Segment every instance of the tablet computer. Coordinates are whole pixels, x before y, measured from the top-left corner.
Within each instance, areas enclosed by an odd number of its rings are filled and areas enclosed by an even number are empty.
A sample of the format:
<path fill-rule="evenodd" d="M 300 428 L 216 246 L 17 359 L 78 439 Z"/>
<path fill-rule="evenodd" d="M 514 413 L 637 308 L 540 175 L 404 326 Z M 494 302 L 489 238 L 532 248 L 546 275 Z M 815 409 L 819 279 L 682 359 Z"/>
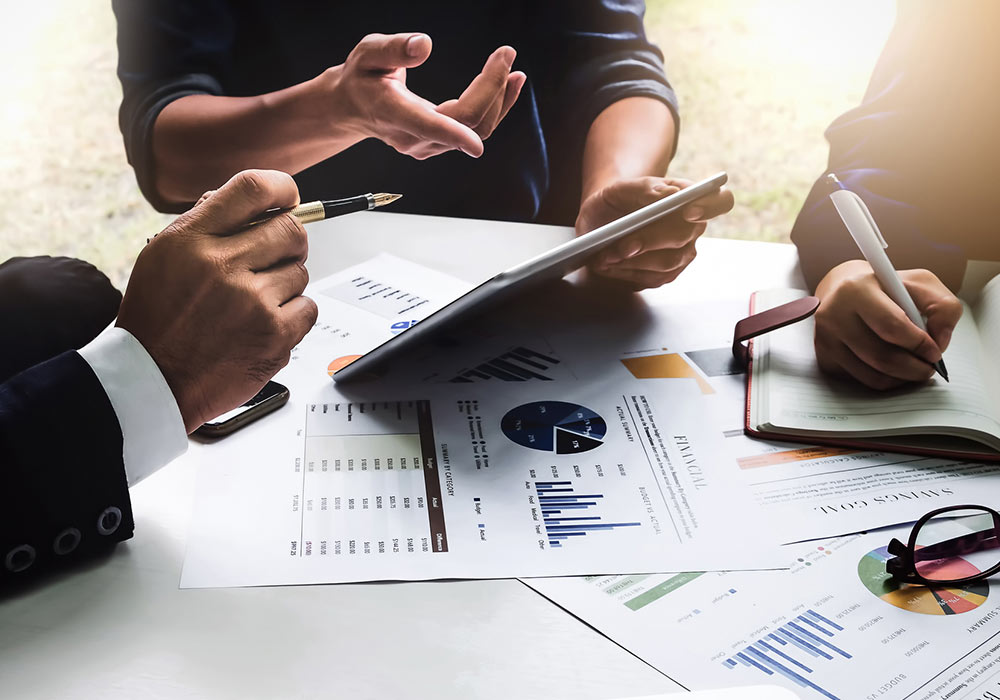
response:
<path fill-rule="evenodd" d="M 498 274 L 406 330 L 391 338 L 333 374 L 334 381 L 343 382 L 358 378 L 381 374 L 389 361 L 407 354 L 406 350 L 461 320 L 482 312 L 492 305 L 533 284 L 561 277 L 583 266 L 591 256 L 647 224 L 675 211 L 696 200 L 721 188 L 729 178 L 724 171 L 713 176 L 639 209 L 581 236 L 569 241 Z"/>

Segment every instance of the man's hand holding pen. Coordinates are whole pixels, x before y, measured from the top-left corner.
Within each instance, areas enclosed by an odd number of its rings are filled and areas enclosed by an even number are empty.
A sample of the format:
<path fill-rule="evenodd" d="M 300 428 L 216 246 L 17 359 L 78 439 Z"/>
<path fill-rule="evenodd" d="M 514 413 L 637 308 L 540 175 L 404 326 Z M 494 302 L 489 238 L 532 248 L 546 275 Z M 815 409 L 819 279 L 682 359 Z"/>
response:
<path fill-rule="evenodd" d="M 318 309 L 313 301 L 302 295 L 309 278 L 304 265 L 309 245 L 301 221 L 288 213 L 277 214 L 248 227 L 247 222 L 257 220 L 267 209 L 295 207 L 300 198 L 292 176 L 276 171 L 246 171 L 240 173 L 171 224 L 140 252 L 121 305 L 117 325 L 129 331 L 143 346 L 160 369 L 175 398 L 188 431 L 250 399 L 289 358 L 290 351 L 315 324 Z"/>

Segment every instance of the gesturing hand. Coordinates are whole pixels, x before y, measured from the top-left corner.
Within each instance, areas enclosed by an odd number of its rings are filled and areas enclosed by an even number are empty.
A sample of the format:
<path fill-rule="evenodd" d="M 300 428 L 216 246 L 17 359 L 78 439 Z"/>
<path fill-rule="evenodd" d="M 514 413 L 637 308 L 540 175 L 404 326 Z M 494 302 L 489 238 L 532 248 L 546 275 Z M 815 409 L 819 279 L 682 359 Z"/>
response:
<path fill-rule="evenodd" d="M 589 266 L 598 274 L 623 281 L 638 289 L 656 287 L 674 280 L 696 256 L 695 241 L 705 230 L 707 220 L 730 211 L 735 203 L 730 190 L 723 188 L 693 202 L 680 211 L 653 222 L 601 253 Z M 691 185 L 692 181 L 673 178 L 641 177 L 616 182 L 599 190 L 585 199 L 581 206 L 575 227 L 578 235 L 594 230 L 598 227 Z"/>
<path fill-rule="evenodd" d="M 152 240 L 139 255 L 120 308 L 117 325 L 129 331 L 143 345 L 162 372 L 175 397 L 188 432 L 251 398 L 289 360 L 289 353 L 315 323 L 318 309 L 312 300 L 301 295 L 309 279 L 304 265 L 309 247 L 303 226 L 293 217 L 284 213 L 248 228 L 245 224 L 269 209 L 293 207 L 299 200 L 297 187 L 289 175 L 275 171 L 243 171 L 206 197 Z"/>
<path fill-rule="evenodd" d="M 327 74 L 345 108 L 345 117 L 361 136 L 377 138 L 403 153 L 422 160 L 456 148 L 475 158 L 484 152 L 483 144 L 514 104 L 525 81 L 524 73 L 510 71 L 517 52 L 509 46 L 498 48 L 487 60 L 482 71 L 459 97 L 436 105 L 412 93 L 406 86 L 406 70 L 425 63 L 432 49 L 430 36 L 418 34 L 367 35 L 351 52 L 344 64 L 330 69 Z"/>
<path fill-rule="evenodd" d="M 963 305 L 938 278 L 927 270 L 901 270 L 899 275 L 918 308 L 925 318 L 928 332 L 924 332 L 910 321 L 900 307 L 884 292 L 867 262 L 855 260 L 843 263 L 832 269 L 817 286 L 816 294 L 822 301 L 815 318 L 815 348 L 819 367 L 827 372 L 849 376 L 871 388 L 885 390 L 910 382 L 924 382 L 935 373 L 930 363 L 937 362 L 950 342 L 953 331 L 963 312 Z"/>

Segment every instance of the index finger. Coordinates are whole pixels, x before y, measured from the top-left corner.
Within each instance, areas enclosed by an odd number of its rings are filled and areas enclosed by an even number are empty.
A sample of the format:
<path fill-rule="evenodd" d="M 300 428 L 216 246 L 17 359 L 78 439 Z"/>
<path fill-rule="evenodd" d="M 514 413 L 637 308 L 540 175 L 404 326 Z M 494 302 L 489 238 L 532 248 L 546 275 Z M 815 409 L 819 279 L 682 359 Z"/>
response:
<path fill-rule="evenodd" d="M 487 60 L 481 73 L 476 76 L 459 98 L 453 109 L 456 117 L 465 124 L 474 128 L 485 118 L 491 107 L 498 98 L 502 100 L 506 90 L 508 78 L 516 52 L 509 45 L 497 49 Z"/>
<path fill-rule="evenodd" d="M 879 289 L 869 303 L 860 304 L 856 311 L 861 318 L 880 338 L 889 343 L 904 348 L 931 363 L 937 363 L 941 358 L 941 350 L 929 334 L 910 321 L 903 310 L 883 291 Z"/>
<path fill-rule="evenodd" d="M 450 148 L 456 148 L 473 157 L 480 157 L 484 150 L 482 141 L 472 129 L 456 120 L 422 104 L 418 98 L 411 99 L 404 95 L 399 95 L 401 103 L 397 112 L 396 127 L 413 135 L 426 142 L 441 144 Z"/>
<path fill-rule="evenodd" d="M 271 170 L 247 170 L 236 174 L 219 189 L 211 193 L 187 214 L 185 224 L 193 227 L 200 232 L 213 235 L 226 235 L 240 229 L 269 210 L 290 208 L 299 204 L 299 195 L 296 183 L 288 173 Z"/>
<path fill-rule="evenodd" d="M 721 187 L 720 189 L 696 200 L 683 208 L 682 215 L 685 220 L 691 222 L 703 222 L 724 214 L 732 210 L 735 202 L 732 192 L 725 187 Z"/>

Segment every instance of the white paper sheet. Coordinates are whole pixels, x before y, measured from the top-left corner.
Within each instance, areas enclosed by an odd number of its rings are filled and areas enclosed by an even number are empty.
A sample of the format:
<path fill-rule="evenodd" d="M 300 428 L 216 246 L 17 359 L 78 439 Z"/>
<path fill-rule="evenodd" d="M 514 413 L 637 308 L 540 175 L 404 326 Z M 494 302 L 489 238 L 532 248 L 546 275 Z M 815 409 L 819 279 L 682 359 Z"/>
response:
<path fill-rule="evenodd" d="M 748 497 L 713 468 L 713 443 L 703 438 L 697 417 L 686 411 L 692 387 L 683 383 L 600 381 L 485 387 L 481 386 L 365 387 L 360 400 L 328 381 L 308 400 L 204 450 L 196 509 L 181 585 L 195 587 L 557 575 L 575 573 L 769 567 L 779 562 L 773 536 Z"/>
<path fill-rule="evenodd" d="M 964 503 L 1000 501 L 1000 465 L 962 462 L 953 460 L 755 440 L 743 435 L 745 377 L 732 362 L 730 344 L 733 325 L 748 312 L 745 298 L 709 303 L 676 303 L 660 290 L 656 304 L 625 303 L 621 313 L 611 313 L 599 298 L 578 297 L 567 287 L 564 298 L 553 304 L 560 312 L 554 316 L 544 303 L 536 309 L 507 309 L 503 316 L 493 316 L 472 326 L 459 350 L 435 363 L 433 357 L 423 358 L 420 377 L 428 381 L 503 382 L 503 372 L 520 374 L 524 381 L 589 380 L 594 376 L 630 378 L 650 377 L 698 386 L 687 409 L 698 413 L 713 434 L 714 454 L 729 456 L 715 466 L 746 485 L 774 522 L 782 543 L 835 536 L 912 521 L 933 508 Z M 532 314 L 530 320 L 520 320 L 520 313 Z"/>
<path fill-rule="evenodd" d="M 449 303 L 469 290 L 470 284 L 412 262 L 387 254 L 382 254 L 372 259 L 311 283 L 307 292 L 319 307 L 319 321 L 300 345 L 293 350 L 290 365 L 281 375 L 285 379 L 300 371 L 302 376 L 316 380 L 326 376 Z"/>
<path fill-rule="evenodd" d="M 771 517 L 783 542 L 793 542 L 850 533 L 912 521 L 934 508 L 967 503 L 993 503 L 1000 500 L 1000 465 L 964 462 L 949 459 L 752 440 L 734 430 L 723 433 L 736 453 L 735 463 L 742 478 Z"/>
<path fill-rule="evenodd" d="M 907 535 L 905 528 L 786 547 L 792 568 L 786 571 L 537 579 L 524 582 L 687 688 L 698 689 L 759 682 L 774 683 L 794 690 L 805 700 L 974 700 L 1000 696 L 1000 584 L 973 584 L 957 589 L 900 588 L 885 576 L 885 547 L 891 538 Z"/>
<path fill-rule="evenodd" d="M 682 692 L 624 698 L 618 698 L 614 700 L 681 700 L 681 697 L 685 700 L 795 700 L 799 697 L 787 689 L 771 685 L 765 686 L 756 685 L 689 693 L 691 692 Z"/>

